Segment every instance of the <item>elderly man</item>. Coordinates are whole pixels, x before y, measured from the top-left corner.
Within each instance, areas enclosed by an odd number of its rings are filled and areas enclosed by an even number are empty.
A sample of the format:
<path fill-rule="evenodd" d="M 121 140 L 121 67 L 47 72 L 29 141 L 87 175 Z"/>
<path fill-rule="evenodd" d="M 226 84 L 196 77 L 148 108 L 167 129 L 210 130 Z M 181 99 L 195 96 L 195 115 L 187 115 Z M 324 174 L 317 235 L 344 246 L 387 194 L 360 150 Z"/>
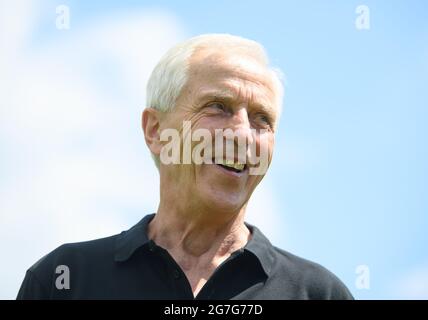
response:
<path fill-rule="evenodd" d="M 213 34 L 194 37 L 170 49 L 154 69 L 147 86 L 147 107 L 142 114 L 142 126 L 146 143 L 154 159 L 160 175 L 160 202 L 156 214 L 147 215 L 135 226 L 119 235 L 87 242 L 63 245 L 44 257 L 28 270 L 18 295 L 19 299 L 115 299 L 352 299 L 351 294 L 338 278 L 321 266 L 274 247 L 256 227 L 244 222 L 246 207 L 252 193 L 263 177 L 266 170 L 253 171 L 263 166 L 262 161 L 249 161 L 265 158 L 270 164 L 274 145 L 274 137 L 282 102 L 282 86 L 276 72 L 270 68 L 263 48 L 257 42 L 230 35 Z M 203 135 L 205 148 L 199 148 L 199 159 L 195 151 Z M 206 134 L 195 137 L 191 132 L 199 129 Z M 233 132 L 232 137 L 225 135 L 217 136 L 227 130 Z M 230 152 L 230 146 L 242 147 L 242 141 L 245 147 Z M 190 134 L 191 138 L 186 146 L 183 142 Z"/>

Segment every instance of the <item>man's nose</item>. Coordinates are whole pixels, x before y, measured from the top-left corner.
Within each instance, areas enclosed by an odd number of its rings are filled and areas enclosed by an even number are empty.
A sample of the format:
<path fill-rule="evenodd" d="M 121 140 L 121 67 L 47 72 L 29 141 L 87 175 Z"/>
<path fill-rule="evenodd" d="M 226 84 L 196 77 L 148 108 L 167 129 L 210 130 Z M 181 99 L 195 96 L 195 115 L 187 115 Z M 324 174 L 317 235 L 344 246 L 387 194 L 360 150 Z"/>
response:
<path fill-rule="evenodd" d="M 237 128 L 250 128 L 250 122 L 248 112 L 246 108 L 244 107 L 242 107 L 234 111 L 232 118 L 233 125 Z"/>
<path fill-rule="evenodd" d="M 245 138 L 248 145 L 252 143 L 253 138 L 251 128 L 251 124 L 248 113 L 247 109 L 244 107 L 237 109 L 234 113 L 231 120 L 231 128 L 235 133 L 235 137 L 239 139 L 243 139 Z"/>

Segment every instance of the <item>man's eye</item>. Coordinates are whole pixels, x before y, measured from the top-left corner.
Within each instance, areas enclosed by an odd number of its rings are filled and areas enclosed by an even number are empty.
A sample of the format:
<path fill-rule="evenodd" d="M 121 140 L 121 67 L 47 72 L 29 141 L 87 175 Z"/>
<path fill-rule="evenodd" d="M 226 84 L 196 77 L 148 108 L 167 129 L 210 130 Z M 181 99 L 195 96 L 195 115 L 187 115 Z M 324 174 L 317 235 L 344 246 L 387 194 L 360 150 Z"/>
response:
<path fill-rule="evenodd" d="M 258 114 L 256 117 L 258 123 L 263 123 L 261 124 L 271 126 L 271 122 L 270 118 L 266 115 L 262 114 Z"/>
<path fill-rule="evenodd" d="M 212 102 L 214 103 L 210 103 L 206 106 L 214 110 L 223 111 L 223 112 L 226 111 L 226 107 L 221 103 L 217 102 Z"/>

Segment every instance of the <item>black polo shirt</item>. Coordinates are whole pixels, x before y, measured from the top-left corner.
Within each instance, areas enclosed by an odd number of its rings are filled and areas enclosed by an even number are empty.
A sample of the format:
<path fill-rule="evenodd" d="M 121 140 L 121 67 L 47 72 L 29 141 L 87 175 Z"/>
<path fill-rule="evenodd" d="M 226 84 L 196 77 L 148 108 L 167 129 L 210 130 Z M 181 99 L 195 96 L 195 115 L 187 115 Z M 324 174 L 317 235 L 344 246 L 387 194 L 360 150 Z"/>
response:
<path fill-rule="evenodd" d="M 147 227 L 154 214 L 146 216 L 134 227 L 117 235 L 91 241 L 62 245 L 41 259 L 28 270 L 17 297 L 19 299 L 194 299 L 190 284 L 182 270 L 167 251 L 148 238 Z M 254 226 L 246 224 L 252 234 L 251 240 L 241 249 L 236 251 L 218 267 L 198 294 L 195 299 L 352 299 L 352 295 L 340 280 L 330 272 L 318 264 L 305 260 L 273 246 L 263 234 Z"/>

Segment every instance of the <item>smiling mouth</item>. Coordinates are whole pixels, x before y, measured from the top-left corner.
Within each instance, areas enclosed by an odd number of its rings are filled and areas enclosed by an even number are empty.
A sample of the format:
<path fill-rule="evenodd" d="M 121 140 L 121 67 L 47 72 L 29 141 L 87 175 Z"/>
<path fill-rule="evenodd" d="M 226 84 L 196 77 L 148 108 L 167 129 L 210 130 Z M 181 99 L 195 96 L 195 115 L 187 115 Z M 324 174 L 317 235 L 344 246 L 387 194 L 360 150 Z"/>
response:
<path fill-rule="evenodd" d="M 221 163 L 216 163 L 216 165 L 220 166 L 225 169 L 232 172 L 240 173 L 244 171 L 247 167 L 247 165 L 246 164 L 236 163 L 234 161 L 230 160 L 223 160 L 223 162 Z"/>

